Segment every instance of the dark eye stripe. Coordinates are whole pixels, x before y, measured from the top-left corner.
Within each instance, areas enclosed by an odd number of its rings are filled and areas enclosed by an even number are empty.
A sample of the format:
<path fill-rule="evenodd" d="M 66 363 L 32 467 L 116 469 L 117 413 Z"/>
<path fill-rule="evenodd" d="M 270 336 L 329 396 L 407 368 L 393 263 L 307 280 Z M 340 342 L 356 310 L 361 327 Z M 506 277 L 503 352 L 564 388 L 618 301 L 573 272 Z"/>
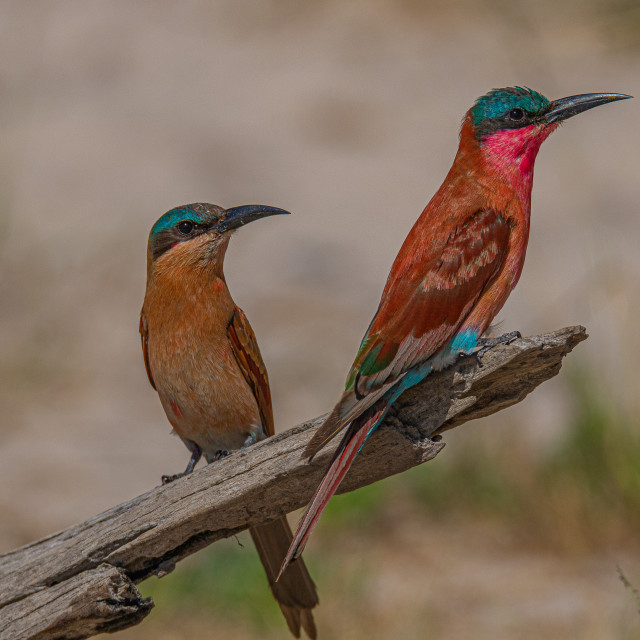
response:
<path fill-rule="evenodd" d="M 517 107 L 511 109 L 500 116 L 485 119 L 476 126 L 476 136 L 479 141 L 497 131 L 505 129 L 516 129 L 528 126 L 529 124 L 534 123 L 540 114 L 529 112 L 521 108 Z"/>

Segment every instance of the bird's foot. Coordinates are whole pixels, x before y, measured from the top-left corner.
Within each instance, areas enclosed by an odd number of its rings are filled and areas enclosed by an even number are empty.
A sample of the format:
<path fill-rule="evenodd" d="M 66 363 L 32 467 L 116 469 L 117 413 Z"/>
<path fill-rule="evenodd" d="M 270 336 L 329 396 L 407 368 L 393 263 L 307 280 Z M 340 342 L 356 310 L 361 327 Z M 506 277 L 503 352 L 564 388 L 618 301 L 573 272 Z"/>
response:
<path fill-rule="evenodd" d="M 189 440 L 187 446 L 191 449 L 192 454 L 188 464 L 184 472 L 171 475 L 164 475 L 161 477 L 162 485 L 168 484 L 191 473 L 200 459 L 202 454 L 202 451 L 199 446 Z"/>
<path fill-rule="evenodd" d="M 226 450 L 217 450 L 214 455 L 213 458 L 214 461 L 220 460 L 230 455 L 230 451 Z"/>
<path fill-rule="evenodd" d="M 162 485 L 166 485 L 178 479 L 187 475 L 187 471 L 179 473 L 170 475 L 162 475 L 161 478 Z"/>
<path fill-rule="evenodd" d="M 504 344 L 508 344 L 517 339 L 521 338 L 521 333 L 518 331 L 512 331 L 495 338 L 480 338 L 477 345 L 481 347 L 475 354 L 479 366 L 482 367 L 482 358 L 486 352 L 498 345 Z"/>

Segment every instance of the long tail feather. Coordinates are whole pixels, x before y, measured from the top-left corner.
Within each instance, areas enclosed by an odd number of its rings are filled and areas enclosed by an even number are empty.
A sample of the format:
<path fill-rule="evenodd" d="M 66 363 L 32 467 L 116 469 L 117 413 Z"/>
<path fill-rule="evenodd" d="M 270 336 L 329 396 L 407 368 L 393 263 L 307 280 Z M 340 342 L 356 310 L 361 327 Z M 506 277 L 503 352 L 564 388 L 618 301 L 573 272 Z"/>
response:
<path fill-rule="evenodd" d="M 302 628 L 311 640 L 315 640 L 317 633 L 312 613 L 312 609 L 318 604 L 318 598 L 314 584 L 304 563 L 297 563 L 286 571 L 280 580 L 276 583 L 276 574 L 280 563 L 292 539 L 292 532 L 285 517 L 249 530 L 266 573 L 271 590 L 282 611 L 291 632 L 298 639 Z"/>
<path fill-rule="evenodd" d="M 316 490 L 300 522 L 295 535 L 280 569 L 279 578 L 291 562 L 300 556 L 323 511 L 334 494 L 368 437 L 378 425 L 387 410 L 387 403 L 377 406 L 353 422 L 340 443 L 332 461 L 320 484 Z"/>
<path fill-rule="evenodd" d="M 316 431 L 304 450 L 303 457 L 311 458 L 322 448 L 342 429 L 348 424 L 353 422 L 361 415 L 372 407 L 385 395 L 403 379 L 404 373 L 391 381 L 370 392 L 362 398 L 358 398 L 352 390 L 346 392 L 324 422 Z"/>

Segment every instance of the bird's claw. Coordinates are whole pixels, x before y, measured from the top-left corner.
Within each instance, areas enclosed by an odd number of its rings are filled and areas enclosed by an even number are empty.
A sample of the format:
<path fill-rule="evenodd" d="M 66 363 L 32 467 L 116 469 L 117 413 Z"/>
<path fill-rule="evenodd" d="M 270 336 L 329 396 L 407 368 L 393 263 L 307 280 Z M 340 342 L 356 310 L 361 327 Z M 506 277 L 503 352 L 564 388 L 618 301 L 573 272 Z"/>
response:
<path fill-rule="evenodd" d="M 194 469 L 201 457 L 202 451 L 200 447 L 191 441 L 185 441 L 189 450 L 193 453 L 185 470 L 185 471 L 177 474 L 169 475 L 164 475 L 161 477 L 162 485 L 168 484 L 180 478 L 190 474 Z"/>
<path fill-rule="evenodd" d="M 508 344 L 517 339 L 521 338 L 521 333 L 518 331 L 512 331 L 495 338 L 481 338 L 478 342 L 478 346 L 482 347 L 475 354 L 479 366 L 482 367 L 482 358 L 486 352 L 498 345 L 504 344 Z"/>
<path fill-rule="evenodd" d="M 181 472 L 183 473 L 179 473 L 170 475 L 162 475 L 161 477 L 161 481 L 163 486 L 175 481 L 176 480 L 188 474 L 185 472 Z"/>

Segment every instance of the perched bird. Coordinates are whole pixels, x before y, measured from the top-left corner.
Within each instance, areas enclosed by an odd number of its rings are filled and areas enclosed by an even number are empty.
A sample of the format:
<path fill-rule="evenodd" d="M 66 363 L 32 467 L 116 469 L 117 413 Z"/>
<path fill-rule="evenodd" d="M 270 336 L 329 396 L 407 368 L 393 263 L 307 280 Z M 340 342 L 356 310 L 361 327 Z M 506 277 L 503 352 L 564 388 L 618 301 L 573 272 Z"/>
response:
<path fill-rule="evenodd" d="M 202 455 L 210 462 L 226 455 L 229 451 L 245 447 L 274 434 L 274 424 L 268 376 L 253 331 L 243 311 L 235 305 L 227 286 L 223 271 L 223 261 L 232 231 L 245 224 L 264 217 L 289 212 L 272 207 L 251 205 L 226 209 L 210 204 L 190 204 L 173 209 L 162 216 L 151 229 L 148 245 L 146 293 L 140 319 L 140 330 L 144 360 L 150 383 L 157 391 L 166 415 L 174 430 L 192 454 L 185 473 L 163 477 L 164 484 L 192 471 Z M 286 519 L 282 518 L 250 530 L 273 593 L 294 636 L 299 639 L 302 627 L 311 639 L 317 636 L 311 610 L 319 603 L 315 587 L 304 563 L 290 568 L 276 584 L 275 576 L 293 535 Z"/>
<path fill-rule="evenodd" d="M 430 374 L 454 362 L 458 356 L 514 337 L 514 333 L 492 341 L 481 338 L 519 280 L 523 266 L 529 234 L 530 204 L 534 162 L 542 142 L 566 119 L 594 107 L 632 96 L 601 93 L 578 95 L 552 101 L 529 88 L 513 87 L 493 90 L 478 99 L 463 119 L 459 148 L 448 175 L 411 230 L 393 264 L 376 313 L 364 337 L 346 381 L 344 395 L 310 441 L 303 454 L 310 459 L 346 426 L 345 432 L 328 469 L 305 511 L 280 571 L 301 554 L 321 514 L 369 436 L 378 427 L 391 405 L 406 390 Z"/>

